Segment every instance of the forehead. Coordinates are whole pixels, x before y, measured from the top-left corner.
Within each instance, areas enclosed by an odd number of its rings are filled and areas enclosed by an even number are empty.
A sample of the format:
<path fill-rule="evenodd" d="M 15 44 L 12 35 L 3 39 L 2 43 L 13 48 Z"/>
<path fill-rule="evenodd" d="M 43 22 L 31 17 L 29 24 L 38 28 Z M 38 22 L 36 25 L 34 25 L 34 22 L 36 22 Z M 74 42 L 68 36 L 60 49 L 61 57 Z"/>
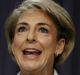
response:
<path fill-rule="evenodd" d="M 20 15 L 20 16 L 18 20 L 18 24 L 20 22 L 26 21 L 24 22 L 30 22 L 28 21 L 33 22 L 45 22 L 51 25 L 55 24 L 54 23 L 53 21 L 47 13 L 48 12 L 43 11 L 39 9 L 29 9 L 25 11 Z"/>
<path fill-rule="evenodd" d="M 25 11 L 20 15 L 19 19 L 20 18 L 28 17 L 35 16 L 36 19 L 36 16 L 39 17 L 41 16 L 42 17 L 50 18 L 48 14 L 46 12 L 39 9 L 29 9 Z"/>

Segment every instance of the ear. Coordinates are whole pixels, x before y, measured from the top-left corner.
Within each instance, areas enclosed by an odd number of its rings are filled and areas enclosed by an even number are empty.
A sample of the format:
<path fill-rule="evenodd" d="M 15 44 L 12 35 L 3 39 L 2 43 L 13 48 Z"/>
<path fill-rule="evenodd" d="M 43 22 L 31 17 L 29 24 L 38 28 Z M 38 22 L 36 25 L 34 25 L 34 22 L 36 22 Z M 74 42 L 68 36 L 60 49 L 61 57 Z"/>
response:
<path fill-rule="evenodd" d="M 64 50 L 65 44 L 65 39 L 60 39 L 57 44 L 55 52 L 55 56 L 57 56 L 61 54 Z"/>

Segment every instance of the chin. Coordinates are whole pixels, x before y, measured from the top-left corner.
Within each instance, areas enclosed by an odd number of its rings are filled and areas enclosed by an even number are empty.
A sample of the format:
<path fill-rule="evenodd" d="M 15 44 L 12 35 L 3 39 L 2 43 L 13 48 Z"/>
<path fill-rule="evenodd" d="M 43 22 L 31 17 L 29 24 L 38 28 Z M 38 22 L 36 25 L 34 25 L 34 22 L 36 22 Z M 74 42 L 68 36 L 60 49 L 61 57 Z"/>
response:
<path fill-rule="evenodd" d="M 26 61 L 28 62 L 23 63 L 20 65 L 18 66 L 23 70 L 25 70 L 29 72 L 31 71 L 35 71 L 39 69 L 40 69 L 41 65 L 39 62 L 32 62 L 34 61 L 30 62 Z"/>

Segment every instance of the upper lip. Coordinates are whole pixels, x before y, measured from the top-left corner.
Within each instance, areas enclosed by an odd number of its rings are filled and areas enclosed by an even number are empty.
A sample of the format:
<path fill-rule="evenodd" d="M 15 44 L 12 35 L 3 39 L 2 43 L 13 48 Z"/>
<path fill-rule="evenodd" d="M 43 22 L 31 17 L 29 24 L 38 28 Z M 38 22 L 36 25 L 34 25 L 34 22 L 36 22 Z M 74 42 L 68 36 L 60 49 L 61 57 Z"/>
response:
<path fill-rule="evenodd" d="M 27 48 L 23 49 L 23 51 L 42 51 L 40 49 L 32 48 Z"/>

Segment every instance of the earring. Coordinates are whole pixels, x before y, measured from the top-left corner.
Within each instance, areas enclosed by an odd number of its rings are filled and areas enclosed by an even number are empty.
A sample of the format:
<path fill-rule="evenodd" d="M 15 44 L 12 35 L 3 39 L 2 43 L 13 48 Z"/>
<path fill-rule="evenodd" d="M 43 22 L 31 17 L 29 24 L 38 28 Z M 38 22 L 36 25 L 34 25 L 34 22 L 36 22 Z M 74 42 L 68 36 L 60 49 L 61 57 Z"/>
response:
<path fill-rule="evenodd" d="M 57 57 L 59 55 L 57 51 L 56 54 Z"/>
<path fill-rule="evenodd" d="M 54 54 L 55 56 L 56 57 L 60 54 L 57 52 Z"/>

